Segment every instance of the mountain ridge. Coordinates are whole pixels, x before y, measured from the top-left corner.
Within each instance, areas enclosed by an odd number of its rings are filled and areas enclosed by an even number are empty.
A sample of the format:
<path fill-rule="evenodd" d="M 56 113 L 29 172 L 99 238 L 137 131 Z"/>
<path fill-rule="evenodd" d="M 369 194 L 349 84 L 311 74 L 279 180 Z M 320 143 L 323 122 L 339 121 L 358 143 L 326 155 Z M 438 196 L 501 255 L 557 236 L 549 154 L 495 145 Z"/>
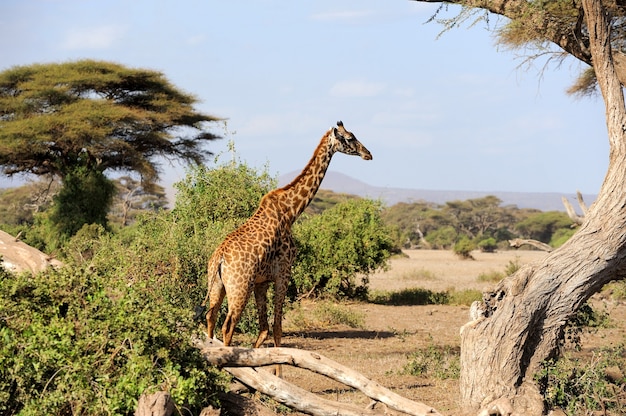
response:
<path fill-rule="evenodd" d="M 407 188 L 400 188 L 373 186 L 342 173 L 335 171 L 328 171 L 320 187 L 321 189 L 325 189 L 340 193 L 347 193 L 369 198 L 382 200 L 386 205 L 390 206 L 400 202 L 413 202 L 424 201 L 442 205 L 450 201 L 481 198 L 490 195 L 498 197 L 502 202 L 502 206 L 514 205 L 520 208 L 532 208 L 544 211 L 566 211 L 561 198 L 567 197 L 580 214 L 575 192 L 568 194 L 563 194 L 555 192 L 521 192 L 499 191 L 474 191 L 452 190 L 431 190 Z M 279 186 L 285 186 L 301 172 L 295 171 L 282 175 L 278 177 Z M 595 200 L 596 195 L 583 194 L 583 198 L 588 207 Z"/>

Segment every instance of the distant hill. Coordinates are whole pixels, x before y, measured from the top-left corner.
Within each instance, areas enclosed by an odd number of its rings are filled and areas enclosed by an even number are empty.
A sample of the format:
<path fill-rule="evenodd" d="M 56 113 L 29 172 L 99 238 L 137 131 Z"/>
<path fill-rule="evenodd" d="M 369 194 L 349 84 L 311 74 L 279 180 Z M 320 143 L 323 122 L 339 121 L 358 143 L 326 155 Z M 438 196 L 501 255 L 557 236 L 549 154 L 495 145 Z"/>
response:
<path fill-rule="evenodd" d="M 477 191 L 433 190 L 428 190 L 382 187 L 372 186 L 359 180 L 338 172 L 328 171 L 322 183 L 321 189 L 327 189 L 335 192 L 353 194 L 374 199 L 380 199 L 390 206 L 400 202 L 411 202 L 424 201 L 439 204 L 444 204 L 449 201 L 473 199 L 480 198 L 489 195 L 497 196 L 502 201 L 502 205 L 514 205 L 520 208 L 534 208 L 543 211 L 566 211 L 560 197 L 566 196 L 579 212 L 575 191 L 569 194 L 549 193 L 510 192 L 500 191 L 487 192 Z M 298 172 L 291 172 L 279 177 L 279 186 L 284 186 L 297 176 Z M 596 196 L 587 194 L 582 196 L 588 207 L 595 200 Z"/>

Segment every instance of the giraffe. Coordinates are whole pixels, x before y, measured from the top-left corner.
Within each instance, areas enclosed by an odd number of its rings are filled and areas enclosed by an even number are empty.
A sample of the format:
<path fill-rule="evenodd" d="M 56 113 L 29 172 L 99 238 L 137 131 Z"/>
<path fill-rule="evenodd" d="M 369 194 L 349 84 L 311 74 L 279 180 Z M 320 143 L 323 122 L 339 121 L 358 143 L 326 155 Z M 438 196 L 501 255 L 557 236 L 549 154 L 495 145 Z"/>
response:
<path fill-rule="evenodd" d="M 267 292 L 270 282 L 275 284 L 273 336 L 275 346 L 279 347 L 281 342 L 283 305 L 291 275 L 291 267 L 296 255 L 296 249 L 291 230 L 292 225 L 313 199 L 324 177 L 333 155 L 338 152 L 350 155 L 357 155 L 366 160 L 372 160 L 371 154 L 339 120 L 336 127 L 331 127 L 323 136 L 312 157 L 301 173 L 290 183 L 283 187 L 271 191 L 262 198 L 256 211 L 244 224 L 228 235 L 213 253 L 208 263 L 208 291 L 202 306 L 210 302 L 206 317 L 208 334 L 213 339 L 218 312 L 226 295 L 228 302 L 228 311 L 222 330 L 224 346 L 230 345 L 235 327 L 252 292 L 254 292 L 258 315 L 260 331 L 254 347 L 261 347 L 270 332 L 267 317 Z"/>

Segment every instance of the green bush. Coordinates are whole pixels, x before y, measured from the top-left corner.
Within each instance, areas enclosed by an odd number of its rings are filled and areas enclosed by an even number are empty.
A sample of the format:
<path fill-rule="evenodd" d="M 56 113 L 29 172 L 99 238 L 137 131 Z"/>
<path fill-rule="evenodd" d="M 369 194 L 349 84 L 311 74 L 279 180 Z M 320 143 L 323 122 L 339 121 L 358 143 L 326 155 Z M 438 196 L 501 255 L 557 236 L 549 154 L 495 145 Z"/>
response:
<path fill-rule="evenodd" d="M 178 407 L 196 413 L 210 402 L 223 383 L 221 377 L 190 343 L 195 325 L 191 323 L 191 312 L 166 301 L 153 290 L 159 282 L 146 280 L 131 282 L 100 275 L 81 268 L 67 266 L 57 272 L 52 270 L 35 276 L 3 273 L 0 279 L 0 414 L 38 415 L 43 414 L 66 415 L 131 415 L 141 394 L 163 389 L 170 392 Z"/>
<path fill-rule="evenodd" d="M 398 291 L 373 291 L 369 296 L 369 302 L 377 304 L 392 305 L 396 306 L 405 305 L 420 305 L 443 304 L 448 304 L 449 302 L 450 296 L 448 292 L 434 292 L 430 290 L 421 288 L 408 288 Z"/>
<path fill-rule="evenodd" d="M 538 382 L 548 409 L 561 408 L 569 415 L 596 414 L 626 414 L 626 379 L 623 375 L 626 371 L 626 362 L 624 358 L 624 344 L 613 348 L 606 348 L 593 355 L 589 361 L 585 362 L 567 355 L 557 360 L 549 360 L 544 362 L 541 370 L 536 374 L 535 378 Z"/>
<path fill-rule="evenodd" d="M 404 368 L 404 373 L 416 376 L 431 377 L 442 380 L 449 379 L 458 379 L 460 376 L 460 350 L 447 346 L 439 346 L 432 344 L 426 348 L 418 350 L 410 354 L 409 361 Z"/>
<path fill-rule="evenodd" d="M 574 235 L 577 230 L 572 228 L 560 228 L 555 231 L 551 238 L 549 243 L 551 247 L 557 248 L 564 244 L 568 240 Z"/>
<path fill-rule="evenodd" d="M 305 218 L 294 226 L 294 236 L 299 249 L 293 270 L 293 288 L 297 294 L 308 294 L 314 296 L 329 296 L 337 298 L 363 298 L 367 293 L 368 274 L 385 267 L 394 247 L 390 234 L 381 219 L 381 204 L 371 200 L 359 199 L 342 202 L 318 215 Z"/>
<path fill-rule="evenodd" d="M 454 244 L 453 250 L 455 254 L 464 259 L 473 259 L 471 253 L 477 246 L 467 237 L 463 236 L 459 241 Z"/>
<path fill-rule="evenodd" d="M 443 226 L 430 232 L 426 235 L 425 240 L 431 245 L 433 249 L 447 249 L 452 248 L 458 236 L 458 234 L 454 227 L 450 226 Z"/>
<path fill-rule="evenodd" d="M 150 276 L 157 279 L 162 296 L 190 310 L 201 303 L 206 294 L 208 260 L 213 251 L 226 235 L 251 216 L 256 209 L 261 198 L 274 187 L 275 181 L 265 172 L 260 172 L 243 164 L 229 163 L 210 169 L 199 166 L 190 170 L 184 180 L 174 185 L 178 190 L 176 205 L 171 211 L 149 212 L 139 216 L 134 224 L 124 228 L 114 235 L 103 235 L 97 251 L 89 261 L 90 265 L 103 273 L 111 274 L 126 280 L 140 280 Z M 90 240 L 86 244 L 96 244 Z M 70 246 L 78 244 L 73 241 Z"/>
<path fill-rule="evenodd" d="M 491 237 L 480 240 L 480 241 L 477 242 L 477 246 L 482 252 L 491 253 L 495 252 L 498 246 L 495 238 Z"/>

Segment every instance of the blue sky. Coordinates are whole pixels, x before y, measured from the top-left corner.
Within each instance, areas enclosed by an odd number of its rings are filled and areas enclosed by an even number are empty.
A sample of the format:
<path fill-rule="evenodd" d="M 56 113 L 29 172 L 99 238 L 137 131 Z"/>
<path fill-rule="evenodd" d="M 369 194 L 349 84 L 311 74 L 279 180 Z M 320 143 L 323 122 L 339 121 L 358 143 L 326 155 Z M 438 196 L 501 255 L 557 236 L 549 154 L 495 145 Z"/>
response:
<path fill-rule="evenodd" d="M 522 53 L 499 49 L 484 23 L 457 28 L 440 36 L 441 25 L 426 22 L 438 6 L 401 0 L 236 1 L 208 0 L 189 1 L 129 0 L 2 0 L 0 8 L 0 70 L 38 62 L 61 62 L 86 58 L 114 61 L 129 66 L 162 71 L 173 84 L 199 98 L 198 110 L 228 119 L 227 130 L 241 159 L 258 168 L 267 164 L 274 175 L 302 170 L 323 133 L 340 118 L 373 154 L 373 162 L 336 154 L 330 168 L 376 186 L 440 190 L 558 192 L 566 194 L 598 192 L 608 165 L 608 146 L 602 98 L 574 99 L 564 93 L 582 67 L 573 58 L 542 71 L 545 61 L 537 61 L 531 69 L 519 68 L 523 63 Z M 184 177 L 184 168 L 163 165 L 163 182 L 169 184 Z M 227 139 L 209 146 L 213 153 L 225 152 Z M 0 186 L 10 186 L 16 182 L 0 178 Z M 493 15 L 490 24 L 496 25 L 499 19 Z M 457 8 L 451 8 L 447 15 L 455 15 Z"/>

